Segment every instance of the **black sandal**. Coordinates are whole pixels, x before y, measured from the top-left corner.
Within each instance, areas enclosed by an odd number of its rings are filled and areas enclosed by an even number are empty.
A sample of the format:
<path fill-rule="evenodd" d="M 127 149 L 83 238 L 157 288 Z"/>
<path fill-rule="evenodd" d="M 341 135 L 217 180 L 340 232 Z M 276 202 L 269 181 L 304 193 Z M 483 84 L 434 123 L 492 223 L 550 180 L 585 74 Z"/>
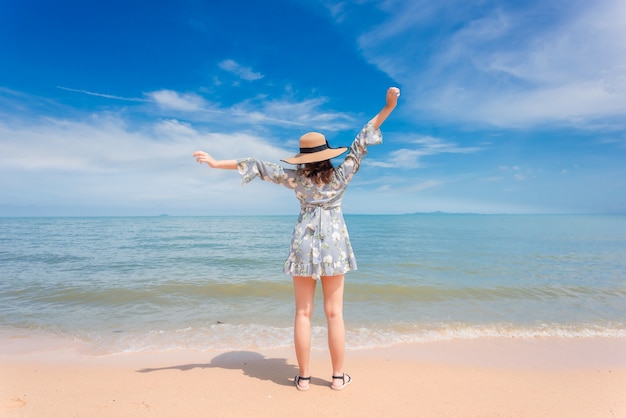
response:
<path fill-rule="evenodd" d="M 339 386 L 335 386 L 331 384 L 331 389 L 339 391 L 345 389 L 352 381 L 352 380 L 351 376 L 345 373 L 344 372 L 341 376 L 337 376 L 333 375 L 332 377 L 333 381 L 335 379 L 341 379 L 343 383 Z"/>
<path fill-rule="evenodd" d="M 297 390 L 302 391 L 306 391 L 310 389 L 310 383 L 309 386 L 304 387 L 300 385 L 300 381 L 311 381 L 311 377 L 302 377 L 298 375 L 296 375 L 294 379 L 295 387 L 296 385 Z"/>

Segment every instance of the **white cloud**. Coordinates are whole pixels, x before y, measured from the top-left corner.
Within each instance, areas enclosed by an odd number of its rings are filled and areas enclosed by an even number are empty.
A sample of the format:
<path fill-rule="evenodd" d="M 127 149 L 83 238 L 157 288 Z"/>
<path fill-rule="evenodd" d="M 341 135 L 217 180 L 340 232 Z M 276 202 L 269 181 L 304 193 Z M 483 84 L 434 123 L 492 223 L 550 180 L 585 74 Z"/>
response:
<path fill-rule="evenodd" d="M 264 95 L 244 100 L 229 107 L 221 107 L 195 95 L 185 95 L 169 90 L 164 90 L 147 94 L 159 104 L 162 112 L 170 117 L 169 111 L 186 111 L 185 117 L 190 120 L 201 123 L 211 123 L 212 128 L 222 129 L 230 132 L 234 127 L 243 128 L 253 126 L 277 126 L 294 129 L 311 129 L 335 131 L 354 128 L 354 118 L 346 113 L 330 111 L 322 109 L 328 100 L 324 97 L 297 101 L 290 98 L 273 99 L 269 100 Z"/>
<path fill-rule="evenodd" d="M 207 101 L 199 95 L 191 93 L 184 94 L 169 90 L 160 90 L 158 91 L 150 92 L 146 94 L 149 98 L 162 108 L 180 111 L 193 112 L 200 111 L 208 107 Z"/>
<path fill-rule="evenodd" d="M 404 101 L 414 109 L 448 119 L 517 127 L 552 122 L 585 126 L 606 119 L 615 119 L 623 124 L 626 113 L 626 32 L 626 3 L 620 0 L 603 0 L 596 2 L 575 1 L 567 4 L 555 1 L 528 2 L 523 4 L 494 1 L 461 6 L 452 0 L 439 2 L 404 0 L 389 0 L 380 3 L 389 18 L 360 37 L 359 42 L 365 57 L 402 85 Z"/>
<path fill-rule="evenodd" d="M 0 164 L 18 171 L 52 171 L 86 173 L 108 173 L 116 171 L 131 171 L 138 168 L 158 167 L 161 159 L 174 158 L 182 152 L 174 143 L 155 141 L 149 131 L 144 133 L 129 129 L 123 120 L 115 115 L 91 115 L 88 119 L 80 121 L 49 118 L 29 121 L 11 126 L 0 124 L 0 134 L 4 139 L 0 144 Z"/>
<path fill-rule="evenodd" d="M 509 166 L 503 165 L 499 167 L 500 171 L 509 172 L 512 174 L 512 178 L 517 181 L 523 181 L 527 180 L 529 175 L 534 171 L 528 168 L 523 170 L 518 166 Z"/>
<path fill-rule="evenodd" d="M 344 1 L 332 2 L 334 1 L 323 0 L 321 3 L 324 8 L 326 8 L 331 15 L 335 20 L 339 22 L 343 21 L 346 8 L 346 5 Z"/>
<path fill-rule="evenodd" d="M 438 187 L 446 183 L 446 181 L 439 179 L 431 179 L 429 180 L 425 180 L 414 184 L 408 187 L 407 193 L 414 193 Z"/>
<path fill-rule="evenodd" d="M 218 64 L 221 69 L 228 72 L 236 75 L 242 79 L 248 81 L 253 81 L 261 79 L 265 76 L 260 73 L 253 71 L 251 68 L 243 66 L 235 61 L 231 59 L 226 60 L 222 61 Z"/>
<path fill-rule="evenodd" d="M 75 89 L 59 86 L 59 89 L 71 92 L 79 93 L 92 96 L 124 101 L 139 102 L 146 102 L 147 100 L 143 98 L 126 97 L 109 94 L 93 92 L 85 90 Z"/>
<path fill-rule="evenodd" d="M 0 199 L 0 211 L 8 207 L 24 207 L 47 215 L 56 207 L 63 206 L 73 214 L 89 213 L 106 214 L 107 208 L 127 214 L 131 207 L 144 214 L 168 212 L 173 208 L 181 213 L 236 213 L 237 205 L 244 207 L 246 202 L 267 199 L 277 202 L 280 190 L 267 190 L 262 187 L 242 191 L 242 196 L 233 196 L 233 190 L 239 189 L 241 180 L 236 172 L 210 169 L 207 165 L 198 165 L 191 156 L 198 148 L 210 152 L 217 158 L 228 159 L 252 156 L 274 161 L 291 154 L 291 150 L 276 147 L 262 138 L 244 133 L 202 133 L 190 124 L 171 119 L 131 126 L 120 115 L 96 114 L 79 120 L 68 120 L 56 118 L 42 118 L 23 120 L 12 118 L 11 123 L 0 121 Z M 259 209 L 270 204 L 266 202 L 259 204 Z"/>
<path fill-rule="evenodd" d="M 241 127 L 245 125 L 260 126 L 280 126 L 288 128 L 296 128 L 335 131 L 347 129 L 356 129 L 354 118 L 346 113 L 331 111 L 323 109 L 328 102 L 327 97 L 319 97 L 301 100 L 294 100 L 289 85 L 286 89 L 287 96 L 276 99 L 269 99 L 263 95 L 244 100 L 229 107 L 224 107 L 210 101 L 197 93 L 183 93 L 168 89 L 164 89 L 145 93 L 145 99 L 126 98 L 104 93 L 58 87 L 64 90 L 82 94 L 115 100 L 121 100 L 153 104 L 157 106 L 156 114 L 161 117 L 170 118 L 184 113 L 185 118 L 195 122 L 208 123 L 225 131 L 232 131 L 234 126 Z M 19 92 L 7 91 L 12 96 L 20 95 Z M 9 106 L 16 102 L 9 100 Z"/>
<path fill-rule="evenodd" d="M 454 143 L 430 136 L 417 136 L 417 137 L 406 140 L 407 143 L 416 145 L 416 148 L 404 148 L 395 150 L 389 153 L 384 161 L 376 160 L 369 162 L 370 165 L 379 167 L 390 168 L 396 167 L 409 169 L 422 167 L 421 158 L 428 156 L 432 156 L 440 154 L 465 154 L 474 153 L 480 151 L 481 147 L 462 147 Z"/>
<path fill-rule="evenodd" d="M 199 136 L 198 132 L 192 127 L 190 123 L 181 122 L 175 119 L 170 119 L 166 120 L 163 120 L 156 123 L 155 130 L 159 131 L 168 136 L 179 137 L 190 137 Z"/>
<path fill-rule="evenodd" d="M 296 101 L 288 98 L 282 99 L 266 100 L 265 97 L 261 97 L 244 101 L 232 107 L 231 111 L 236 114 L 245 115 L 256 123 L 276 124 L 311 129 L 333 131 L 354 128 L 355 119 L 346 113 L 323 110 L 323 106 L 329 101 L 323 97 Z"/>

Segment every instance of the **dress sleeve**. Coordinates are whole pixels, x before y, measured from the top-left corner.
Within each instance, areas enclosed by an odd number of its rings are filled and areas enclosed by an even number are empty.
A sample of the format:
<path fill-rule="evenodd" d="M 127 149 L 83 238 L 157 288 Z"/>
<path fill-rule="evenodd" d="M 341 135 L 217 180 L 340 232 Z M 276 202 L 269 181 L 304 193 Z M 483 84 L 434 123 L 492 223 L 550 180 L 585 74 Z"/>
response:
<path fill-rule="evenodd" d="M 285 169 L 277 164 L 261 161 L 254 158 L 246 158 L 244 159 L 237 160 L 237 168 L 242 180 L 242 185 L 245 185 L 257 177 L 263 180 L 284 186 L 293 190 L 296 186 L 295 175 L 295 170 Z"/>
<path fill-rule="evenodd" d="M 351 181 L 352 176 L 357 172 L 360 167 L 362 158 L 367 154 L 367 146 L 381 144 L 382 142 L 382 132 L 378 129 L 374 129 L 372 122 L 366 124 L 354 140 L 350 148 L 349 152 L 346 156 L 344 162 L 340 165 L 338 169 L 342 174 L 347 182 Z"/>

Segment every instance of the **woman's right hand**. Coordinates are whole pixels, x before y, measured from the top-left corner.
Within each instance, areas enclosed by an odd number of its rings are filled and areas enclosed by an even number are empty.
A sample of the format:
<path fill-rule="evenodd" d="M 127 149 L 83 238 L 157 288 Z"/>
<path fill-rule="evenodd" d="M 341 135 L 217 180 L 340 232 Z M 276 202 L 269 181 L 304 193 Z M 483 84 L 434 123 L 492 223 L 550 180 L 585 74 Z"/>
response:
<path fill-rule="evenodd" d="M 195 151 L 193 155 L 198 163 L 205 163 L 212 167 L 215 167 L 215 159 L 209 154 L 203 151 Z"/>
<path fill-rule="evenodd" d="M 198 163 L 204 163 L 208 164 L 211 168 L 230 169 L 237 169 L 237 160 L 216 160 L 209 154 L 203 151 L 196 151 L 193 155 Z"/>

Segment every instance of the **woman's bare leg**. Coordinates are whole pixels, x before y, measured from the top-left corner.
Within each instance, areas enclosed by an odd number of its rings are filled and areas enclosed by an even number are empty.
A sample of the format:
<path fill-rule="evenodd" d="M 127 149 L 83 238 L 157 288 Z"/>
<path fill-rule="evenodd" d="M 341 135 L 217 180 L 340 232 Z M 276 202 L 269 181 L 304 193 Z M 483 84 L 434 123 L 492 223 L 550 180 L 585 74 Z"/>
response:
<path fill-rule="evenodd" d="M 294 285 L 295 303 L 294 342 L 299 369 L 299 377 L 310 377 L 310 368 L 309 368 L 311 344 L 311 321 L 313 313 L 316 281 L 310 277 L 303 277 L 293 276 Z M 300 384 L 305 387 L 310 383 L 303 380 Z"/>
<path fill-rule="evenodd" d="M 326 276 L 321 277 L 324 297 L 324 311 L 326 316 L 328 327 L 328 342 L 333 371 L 333 376 L 341 376 L 343 372 L 345 352 L 345 328 L 343 316 L 344 275 Z M 341 380 L 332 382 L 340 385 Z"/>

